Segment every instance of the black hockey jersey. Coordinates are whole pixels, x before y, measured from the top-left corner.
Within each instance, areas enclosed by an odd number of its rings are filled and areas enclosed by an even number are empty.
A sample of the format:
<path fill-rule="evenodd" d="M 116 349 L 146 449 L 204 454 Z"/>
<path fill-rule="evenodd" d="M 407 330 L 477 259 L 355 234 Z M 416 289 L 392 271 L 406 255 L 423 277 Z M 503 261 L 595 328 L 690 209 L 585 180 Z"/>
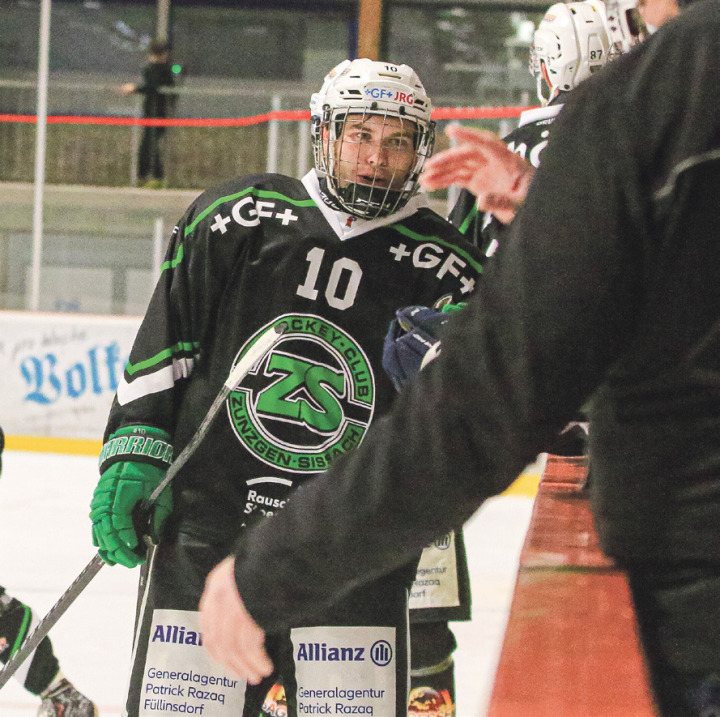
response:
<path fill-rule="evenodd" d="M 525 111 L 521 114 L 518 127 L 503 138 L 509 149 L 527 160 L 535 167 L 539 166 L 541 153 L 547 145 L 551 125 L 562 107 L 561 103 L 551 104 L 545 107 L 535 108 Z M 479 248 L 484 256 L 491 256 L 495 250 L 504 226 L 489 214 L 478 211 L 475 195 L 463 188 L 448 218 L 468 240 Z M 555 101 L 562 97 L 567 93 L 562 93 Z"/>
<path fill-rule="evenodd" d="M 185 532 L 225 538 L 254 517 L 278 511 L 284 504 L 292 487 L 328 467 L 332 460 L 360 444 L 373 417 L 386 411 L 396 394 L 381 367 L 383 340 L 396 309 L 413 304 L 431 305 L 445 297 L 457 302 L 468 297 L 480 274 L 479 254 L 449 223 L 428 208 L 425 197 L 416 196 L 399 213 L 380 219 L 362 220 L 332 209 L 322 200 L 318 179 L 313 171 L 301 181 L 278 175 L 250 176 L 207 191 L 195 201 L 174 231 L 161 276 L 138 334 L 110 415 L 105 437 L 124 425 L 141 424 L 160 428 L 171 434 L 176 456 L 191 439 L 233 367 L 258 335 L 284 320 L 290 327 L 277 345 L 233 391 L 206 436 L 174 481 L 175 517 Z"/>

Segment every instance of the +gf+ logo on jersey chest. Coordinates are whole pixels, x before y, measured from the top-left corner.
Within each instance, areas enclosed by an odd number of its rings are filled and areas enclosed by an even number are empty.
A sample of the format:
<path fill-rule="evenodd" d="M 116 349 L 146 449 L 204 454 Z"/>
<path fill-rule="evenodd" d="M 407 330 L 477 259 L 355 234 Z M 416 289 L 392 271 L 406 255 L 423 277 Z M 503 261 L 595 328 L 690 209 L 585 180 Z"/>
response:
<path fill-rule="evenodd" d="M 293 212 L 291 207 L 287 207 L 281 212 L 274 211 L 276 202 L 268 201 L 256 201 L 248 195 L 233 205 L 230 216 L 223 217 L 219 212 L 213 216 L 214 222 L 209 228 L 214 232 L 219 231 L 224 235 L 227 231 L 227 225 L 233 220 L 238 224 L 245 227 L 252 227 L 260 225 L 260 218 L 269 218 L 281 221 L 283 226 L 287 226 L 293 221 L 297 221 L 299 217 Z"/>
<path fill-rule="evenodd" d="M 444 249 L 433 242 L 426 242 L 418 245 L 411 251 L 404 242 L 387 250 L 394 256 L 395 261 L 411 261 L 415 268 L 430 269 L 437 267 L 436 278 L 441 279 L 448 273 L 459 278 L 462 294 L 470 293 L 475 287 L 475 278 L 462 275 L 460 271 L 467 266 L 467 262 L 451 251 Z"/>

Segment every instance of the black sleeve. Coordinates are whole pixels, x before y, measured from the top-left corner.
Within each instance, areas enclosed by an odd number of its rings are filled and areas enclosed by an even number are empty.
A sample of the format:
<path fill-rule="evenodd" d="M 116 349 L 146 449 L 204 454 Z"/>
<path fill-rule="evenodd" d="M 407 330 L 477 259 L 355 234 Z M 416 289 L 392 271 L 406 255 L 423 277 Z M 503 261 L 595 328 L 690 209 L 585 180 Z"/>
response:
<path fill-rule="evenodd" d="M 477 224 L 480 218 L 476 203 L 476 197 L 465 188 L 459 194 L 456 202 L 452 209 L 448 219 L 458 230 L 462 234 L 471 242 L 477 245 L 476 239 Z"/>
<path fill-rule="evenodd" d="M 283 512 L 257 527 L 238 555 L 235 572 L 238 589 L 254 619 L 267 631 L 282 629 L 357 586 L 400 565 L 426 543 L 469 518 L 486 498 L 505 489 L 584 403 L 628 343 L 643 296 L 643 264 L 648 247 L 647 159 L 663 152 L 658 140 L 672 130 L 669 125 L 648 131 L 645 118 L 668 117 L 688 102 L 689 89 L 668 95 L 644 91 L 676 65 L 651 61 L 642 69 L 635 56 L 583 83 L 562 112 L 525 202 L 469 306 L 450 323 L 441 356 L 416 377 L 398 399 L 392 412 L 373 426 L 363 444 L 297 492 Z"/>
<path fill-rule="evenodd" d="M 111 409 L 104 439 L 123 425 L 142 424 L 157 427 L 173 436 L 179 407 L 188 379 L 212 342 L 216 328 L 217 307 L 230 274 L 242 259 L 247 238 L 252 235 L 252 229 L 237 227 L 221 241 L 214 237 L 211 228 L 216 197 L 250 185 L 253 177 L 246 177 L 243 181 L 208 190 L 193 203 L 173 231 L 161 270 L 160 276 L 137 334 Z"/>

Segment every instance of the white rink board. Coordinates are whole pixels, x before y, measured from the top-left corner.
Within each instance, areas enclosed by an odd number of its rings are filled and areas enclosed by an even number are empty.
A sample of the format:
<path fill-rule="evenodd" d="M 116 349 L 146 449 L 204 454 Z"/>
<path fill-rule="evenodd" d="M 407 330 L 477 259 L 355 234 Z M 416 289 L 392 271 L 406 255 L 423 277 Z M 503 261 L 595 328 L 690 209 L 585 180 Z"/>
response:
<path fill-rule="evenodd" d="M 3 474 L 0 480 L 0 583 L 13 595 L 28 603 L 42 618 L 95 554 L 90 540 L 89 501 L 97 479 L 96 457 L 8 451 L 3 456 Z M 455 654 L 458 701 L 457 717 L 481 717 L 486 711 L 515 582 L 517 563 L 532 509 L 532 497 L 506 496 L 490 499 L 466 527 L 466 539 L 473 591 L 473 622 L 453 624 L 459 646 Z M 73 682 L 99 705 L 99 717 L 120 717 L 130 658 L 138 570 L 105 566 L 50 633 L 63 670 Z M 39 701 L 11 680 L 0 692 L 0 717 L 35 717 Z"/>
<path fill-rule="evenodd" d="M 0 424 L 7 435 L 38 436 L 101 440 L 111 403 L 140 323 L 139 317 L 110 317 L 86 315 L 20 312 L 0 312 Z"/>

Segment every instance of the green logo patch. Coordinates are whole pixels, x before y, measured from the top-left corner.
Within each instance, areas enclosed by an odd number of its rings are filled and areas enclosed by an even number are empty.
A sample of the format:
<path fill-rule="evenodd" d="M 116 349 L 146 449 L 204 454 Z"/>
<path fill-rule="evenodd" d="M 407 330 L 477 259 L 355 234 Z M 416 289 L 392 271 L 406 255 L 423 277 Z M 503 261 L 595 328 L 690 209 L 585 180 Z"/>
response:
<path fill-rule="evenodd" d="M 244 446 L 260 460 L 270 466 L 294 473 L 315 473 L 326 469 L 333 459 L 357 446 L 364 437 L 373 415 L 375 390 L 373 373 L 364 351 L 352 337 L 333 323 L 313 315 L 289 314 L 278 318 L 255 334 L 243 347 L 235 358 L 235 364 L 243 357 L 258 336 L 272 326 L 286 321 L 289 328 L 280 340 L 229 396 L 227 403 L 229 418 L 235 434 Z"/>

